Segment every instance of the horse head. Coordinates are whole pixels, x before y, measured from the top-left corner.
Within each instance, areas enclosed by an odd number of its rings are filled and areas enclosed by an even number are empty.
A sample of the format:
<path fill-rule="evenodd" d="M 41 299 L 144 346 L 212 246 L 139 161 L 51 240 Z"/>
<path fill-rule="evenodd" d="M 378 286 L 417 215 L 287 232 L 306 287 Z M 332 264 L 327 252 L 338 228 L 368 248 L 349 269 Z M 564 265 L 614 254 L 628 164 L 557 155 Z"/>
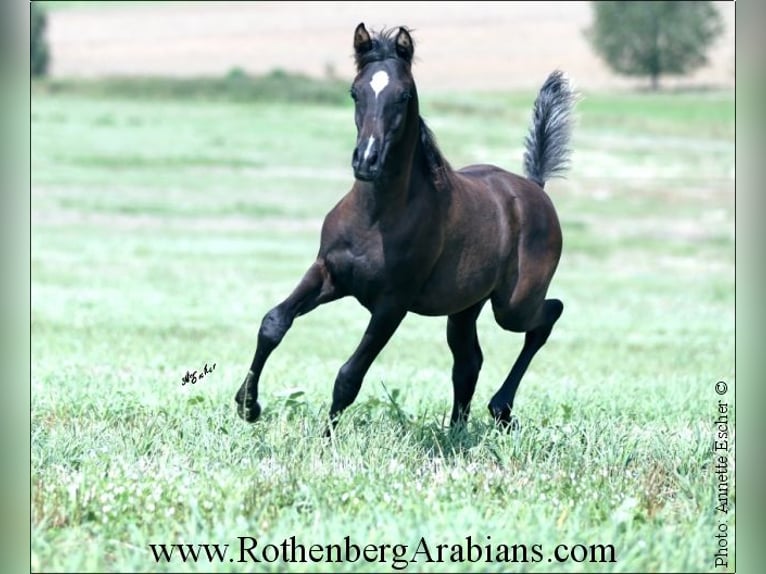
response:
<path fill-rule="evenodd" d="M 354 45 L 357 73 L 350 90 L 351 96 L 355 103 L 355 120 L 357 131 L 357 140 L 352 159 L 352 165 L 356 179 L 363 181 L 376 181 L 382 178 L 388 169 L 402 164 L 390 160 L 394 156 L 413 152 L 416 139 L 419 114 L 416 87 L 411 71 L 411 65 L 414 52 L 413 40 L 406 28 L 401 27 L 396 31 L 385 31 L 372 36 L 361 22 L 354 32 Z"/>

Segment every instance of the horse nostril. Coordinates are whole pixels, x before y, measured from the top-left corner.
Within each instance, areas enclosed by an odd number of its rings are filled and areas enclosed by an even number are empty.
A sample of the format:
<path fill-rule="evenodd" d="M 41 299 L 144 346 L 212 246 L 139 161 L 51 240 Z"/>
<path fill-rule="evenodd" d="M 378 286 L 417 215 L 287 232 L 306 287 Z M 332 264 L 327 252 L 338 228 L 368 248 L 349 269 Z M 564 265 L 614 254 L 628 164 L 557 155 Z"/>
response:
<path fill-rule="evenodd" d="M 359 151 L 358 147 L 354 149 L 352 156 L 352 163 L 353 165 L 357 165 L 359 161 Z"/>
<path fill-rule="evenodd" d="M 376 165 L 379 157 L 377 151 L 375 151 L 370 154 L 369 160 L 369 164 L 371 167 Z"/>

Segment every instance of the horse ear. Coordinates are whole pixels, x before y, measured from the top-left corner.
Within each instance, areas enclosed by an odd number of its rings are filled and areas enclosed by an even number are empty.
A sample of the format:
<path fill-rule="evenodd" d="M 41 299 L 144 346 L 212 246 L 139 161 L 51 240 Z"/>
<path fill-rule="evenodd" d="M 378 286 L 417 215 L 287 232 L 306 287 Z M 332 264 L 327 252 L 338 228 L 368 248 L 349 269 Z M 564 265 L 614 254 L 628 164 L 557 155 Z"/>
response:
<path fill-rule="evenodd" d="M 400 27 L 395 40 L 397 54 L 409 63 L 411 63 L 414 52 L 414 46 L 412 38 L 407 29 L 403 27 Z"/>
<path fill-rule="evenodd" d="M 355 52 L 359 55 L 364 54 L 372 48 L 372 42 L 369 34 L 365 27 L 364 23 L 360 23 L 355 29 L 354 38 L 354 46 Z"/>

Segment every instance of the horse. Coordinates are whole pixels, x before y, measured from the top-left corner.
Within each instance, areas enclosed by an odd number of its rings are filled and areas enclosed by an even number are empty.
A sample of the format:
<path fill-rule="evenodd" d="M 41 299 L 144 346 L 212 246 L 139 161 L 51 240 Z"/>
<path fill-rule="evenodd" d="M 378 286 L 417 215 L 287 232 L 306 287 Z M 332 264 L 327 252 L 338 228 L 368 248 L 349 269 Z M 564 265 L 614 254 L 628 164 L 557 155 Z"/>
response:
<path fill-rule="evenodd" d="M 355 179 L 351 189 L 327 214 L 322 224 L 318 256 L 292 292 L 262 318 L 252 364 L 235 397 L 239 417 L 251 423 L 259 418 L 258 387 L 264 365 L 296 319 L 321 305 L 351 295 L 370 312 L 369 323 L 355 351 L 340 368 L 335 379 L 326 435 L 331 433 L 341 413 L 355 401 L 367 371 L 409 312 L 427 316 L 447 316 L 446 340 L 453 357 L 452 373 L 453 399 L 450 426 L 466 422 L 483 359 L 475 325 L 483 306 L 490 301 L 496 323 L 504 330 L 526 334 L 523 347 L 506 378 L 487 406 L 497 425 L 507 429 L 516 424 L 511 412 L 518 386 L 533 357 L 546 342 L 563 310 L 563 302 L 545 297 L 562 252 L 562 232 L 554 204 L 543 188 L 550 177 L 561 175 L 569 166 L 571 117 L 576 95 L 566 75 L 555 69 L 544 82 L 535 101 L 523 159 L 524 177 L 484 163 L 454 170 L 438 148 L 434 136 L 420 115 L 417 88 L 411 71 L 415 42 L 406 26 L 370 33 L 362 22 L 354 30 L 353 45 L 357 73 L 349 91 L 354 102 L 357 137 L 351 163 Z"/>

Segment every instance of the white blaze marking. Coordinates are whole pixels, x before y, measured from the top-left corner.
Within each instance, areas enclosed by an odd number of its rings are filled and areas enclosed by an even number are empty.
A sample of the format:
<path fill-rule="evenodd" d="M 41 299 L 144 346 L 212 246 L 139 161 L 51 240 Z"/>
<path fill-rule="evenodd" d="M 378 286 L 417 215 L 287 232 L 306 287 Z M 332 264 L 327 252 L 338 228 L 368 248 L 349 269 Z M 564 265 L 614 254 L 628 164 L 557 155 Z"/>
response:
<path fill-rule="evenodd" d="M 370 136 L 364 153 L 363 158 L 366 161 L 370 153 L 375 140 L 374 136 Z"/>
<path fill-rule="evenodd" d="M 376 99 L 383 89 L 388 85 L 389 81 L 389 77 L 386 71 L 380 70 L 374 73 L 371 79 L 370 85 L 373 90 L 375 94 Z"/>

